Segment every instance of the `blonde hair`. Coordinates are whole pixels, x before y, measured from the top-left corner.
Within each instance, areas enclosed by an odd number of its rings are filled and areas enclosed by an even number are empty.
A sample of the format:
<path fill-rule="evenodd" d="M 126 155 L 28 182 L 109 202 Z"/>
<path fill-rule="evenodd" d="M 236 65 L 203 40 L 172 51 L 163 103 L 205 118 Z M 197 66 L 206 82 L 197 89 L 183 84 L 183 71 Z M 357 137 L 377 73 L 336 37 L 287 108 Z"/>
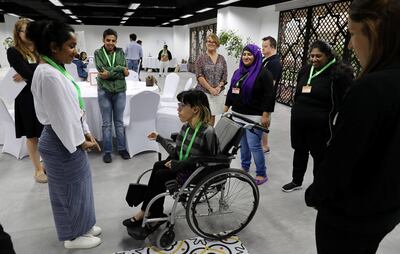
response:
<path fill-rule="evenodd" d="M 20 18 L 15 24 L 13 33 L 14 41 L 14 46 L 17 51 L 21 53 L 21 54 L 25 60 L 32 59 L 30 60 L 36 61 L 38 57 L 35 53 L 31 51 L 26 43 L 23 42 L 19 34 L 22 30 L 22 28 L 25 24 L 27 26 L 30 22 L 29 20 L 25 18 Z"/>
<path fill-rule="evenodd" d="M 221 46 L 220 45 L 220 43 L 219 38 L 216 34 L 212 33 L 208 35 L 207 38 L 207 39 L 210 38 L 214 41 L 217 47 Z"/>

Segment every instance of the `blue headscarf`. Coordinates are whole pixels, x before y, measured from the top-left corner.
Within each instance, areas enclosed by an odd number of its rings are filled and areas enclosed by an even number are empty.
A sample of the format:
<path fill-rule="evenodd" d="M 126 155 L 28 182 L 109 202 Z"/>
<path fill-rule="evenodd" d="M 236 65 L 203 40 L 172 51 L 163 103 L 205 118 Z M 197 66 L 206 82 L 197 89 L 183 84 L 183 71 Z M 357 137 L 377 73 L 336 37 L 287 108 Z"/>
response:
<path fill-rule="evenodd" d="M 246 79 L 242 82 L 241 91 L 241 95 L 243 100 L 247 103 L 251 100 L 253 88 L 256 78 L 260 71 L 262 67 L 262 56 L 261 49 L 257 45 L 251 44 L 247 44 L 249 45 L 245 46 L 242 52 L 242 56 L 244 51 L 248 51 L 254 56 L 254 60 L 251 66 L 247 67 L 244 64 L 241 57 L 238 69 L 234 73 L 231 80 L 231 87 L 235 86 L 238 81 L 248 72 Z"/>

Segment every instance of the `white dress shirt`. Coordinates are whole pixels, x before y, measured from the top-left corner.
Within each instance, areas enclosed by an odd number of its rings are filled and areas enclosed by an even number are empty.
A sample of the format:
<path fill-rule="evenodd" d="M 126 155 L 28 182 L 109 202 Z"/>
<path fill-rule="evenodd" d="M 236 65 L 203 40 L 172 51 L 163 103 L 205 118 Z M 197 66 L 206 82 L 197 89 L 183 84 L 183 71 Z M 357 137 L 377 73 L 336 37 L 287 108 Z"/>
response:
<path fill-rule="evenodd" d="M 79 106 L 78 95 L 73 83 L 68 79 L 59 71 L 47 63 L 39 64 L 34 73 L 31 89 L 34 99 L 34 104 L 38 120 L 44 125 L 50 125 L 67 150 L 71 153 L 75 152 L 78 146 L 85 141 L 84 133 L 88 133 L 89 131 L 87 124 L 81 121 L 82 117 L 82 111 Z"/>

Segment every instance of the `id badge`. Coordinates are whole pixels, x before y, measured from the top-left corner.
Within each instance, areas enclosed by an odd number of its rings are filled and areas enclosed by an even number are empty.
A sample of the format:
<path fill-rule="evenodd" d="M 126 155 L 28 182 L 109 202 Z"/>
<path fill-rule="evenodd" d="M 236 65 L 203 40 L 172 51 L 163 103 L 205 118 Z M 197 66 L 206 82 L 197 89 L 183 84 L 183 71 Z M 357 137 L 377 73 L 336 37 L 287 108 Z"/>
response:
<path fill-rule="evenodd" d="M 307 86 L 303 86 L 302 89 L 302 93 L 311 93 L 311 86 L 309 85 L 305 85 Z"/>
<path fill-rule="evenodd" d="M 232 93 L 235 94 L 240 94 L 240 88 L 235 87 L 233 88 L 232 89 Z"/>

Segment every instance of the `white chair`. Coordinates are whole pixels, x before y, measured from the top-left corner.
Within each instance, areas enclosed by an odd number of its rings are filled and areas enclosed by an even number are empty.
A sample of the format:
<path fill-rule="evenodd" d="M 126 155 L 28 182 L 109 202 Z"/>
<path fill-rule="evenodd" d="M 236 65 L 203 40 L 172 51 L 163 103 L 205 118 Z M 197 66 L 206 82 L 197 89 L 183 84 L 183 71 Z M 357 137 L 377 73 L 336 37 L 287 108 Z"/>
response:
<path fill-rule="evenodd" d="M 173 101 L 175 97 L 180 78 L 179 77 L 176 73 L 171 73 L 169 74 L 168 74 L 165 80 L 163 91 L 161 98 L 162 101 Z"/>
<path fill-rule="evenodd" d="M 130 80 L 139 81 L 139 78 L 138 73 L 132 70 L 129 70 L 129 75 L 126 77 L 125 78 L 126 80 Z"/>
<path fill-rule="evenodd" d="M 167 107 L 163 107 L 165 108 L 159 108 L 157 112 L 156 121 L 156 131 L 162 136 L 166 138 L 170 137 L 171 133 L 175 132 L 179 132 L 182 126 L 182 122 L 180 120 L 178 116 L 177 108 Z"/>
<path fill-rule="evenodd" d="M 64 65 L 67 72 L 73 77 L 75 81 L 82 81 L 82 77 L 81 79 L 78 74 L 77 67 L 74 63 L 70 63 L 72 64 L 66 64 Z"/>
<path fill-rule="evenodd" d="M 178 105 L 178 102 L 175 98 L 174 100 L 168 101 L 160 101 L 159 108 L 167 107 L 171 107 L 175 109 L 176 109 Z M 186 83 L 184 87 L 184 91 L 187 91 L 191 89 L 193 85 L 192 83 L 193 79 L 191 78 L 189 78 Z"/>
<path fill-rule="evenodd" d="M 155 121 L 156 123 L 156 117 L 157 107 L 161 96 L 157 93 L 148 91 L 144 91 L 135 95 L 131 98 L 129 103 L 130 111 L 129 122 L 125 124 L 126 147 L 131 157 L 135 156 L 134 155 L 144 151 L 154 151 L 158 152 L 159 150 L 158 144 L 154 141 L 148 140 L 147 136 L 149 132 L 156 130 Z"/>
<path fill-rule="evenodd" d="M 26 145 L 26 137 L 16 138 L 15 129 L 15 123 L 13 118 L 2 99 L 0 99 L 0 122 L 1 128 L 3 132 L 4 138 L 3 144 L 2 153 L 6 153 L 10 154 L 14 156 L 18 159 L 22 159 L 28 155 Z"/>

